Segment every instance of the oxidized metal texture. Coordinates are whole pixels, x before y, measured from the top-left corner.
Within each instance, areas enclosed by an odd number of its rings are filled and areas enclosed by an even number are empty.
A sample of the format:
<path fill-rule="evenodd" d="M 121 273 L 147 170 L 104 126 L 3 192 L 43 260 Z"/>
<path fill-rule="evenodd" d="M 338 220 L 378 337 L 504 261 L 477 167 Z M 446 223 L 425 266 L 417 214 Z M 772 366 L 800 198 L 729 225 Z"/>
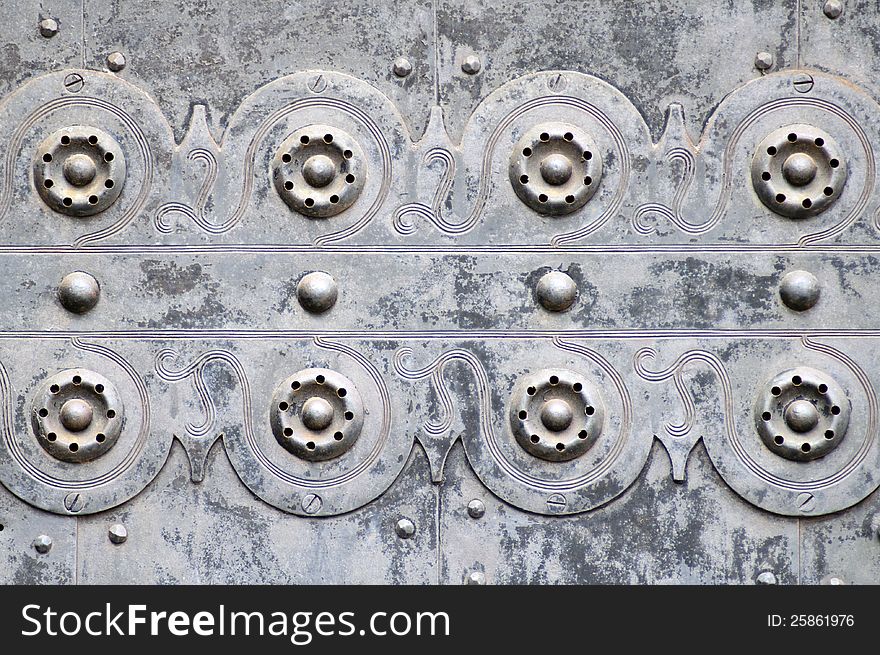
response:
<path fill-rule="evenodd" d="M 537 582 L 875 582 L 880 580 L 880 410 L 878 406 L 880 201 L 876 192 L 880 44 L 870 41 L 875 15 L 853 2 L 832 18 L 820 3 L 603 2 L 586 14 L 581 3 L 430 0 L 381 3 L 359 0 L 328 12 L 323 2 L 116 4 L 91 0 L 49 16 L 36 0 L 14 0 L 0 60 L 0 366 L 0 579 L 7 582 L 367 582 L 479 584 Z"/>

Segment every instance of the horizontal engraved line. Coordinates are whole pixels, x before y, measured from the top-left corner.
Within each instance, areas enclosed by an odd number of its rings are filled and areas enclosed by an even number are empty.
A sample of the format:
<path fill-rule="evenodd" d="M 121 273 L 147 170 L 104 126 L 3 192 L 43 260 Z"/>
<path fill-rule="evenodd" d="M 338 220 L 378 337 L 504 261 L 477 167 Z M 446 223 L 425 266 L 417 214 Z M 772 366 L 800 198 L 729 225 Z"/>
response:
<path fill-rule="evenodd" d="M 317 337 L 330 337 L 340 339 L 383 339 L 387 340 L 418 339 L 430 340 L 439 339 L 465 340 L 470 339 L 552 339 L 556 338 L 625 340 L 646 339 L 728 339 L 732 338 L 755 339 L 786 339 L 810 337 L 825 338 L 849 338 L 880 337 L 880 329 L 760 329 L 752 330 L 730 329 L 598 330 L 423 330 L 378 331 L 348 330 L 152 330 L 108 331 L 69 330 L 47 331 L 0 331 L 0 339 L 29 339 L 52 338 L 63 339 L 81 337 L 111 339 L 221 339 L 251 340 L 258 339 L 311 339 Z"/>
<path fill-rule="evenodd" d="M 279 244 L 205 244 L 199 245 L 103 245 L 84 247 L 65 245 L 50 246 L 0 245 L 0 255 L 34 254 L 41 255 L 76 254 L 80 255 L 97 254 L 129 255 L 160 254 L 278 254 L 300 253 L 356 255 L 361 254 L 421 254 L 425 253 L 470 255 L 477 253 L 497 254 L 544 253 L 562 254 L 573 253 L 659 254 L 740 253 L 772 253 L 781 252 L 802 253 L 867 254 L 880 253 L 880 244 L 801 246 L 792 244 L 748 245 L 729 246 L 720 244 L 696 246 L 689 244 L 651 245 L 572 245 L 560 247 L 548 245 L 478 245 L 457 247 L 443 246 L 401 246 L 367 245 L 325 246 Z"/>

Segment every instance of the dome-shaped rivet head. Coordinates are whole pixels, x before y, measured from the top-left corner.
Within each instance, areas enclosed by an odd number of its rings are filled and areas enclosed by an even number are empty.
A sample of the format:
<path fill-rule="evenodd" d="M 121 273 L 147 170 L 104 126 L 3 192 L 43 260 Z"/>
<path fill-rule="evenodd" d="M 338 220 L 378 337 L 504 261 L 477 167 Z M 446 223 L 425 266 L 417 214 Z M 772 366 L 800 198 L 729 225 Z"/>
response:
<path fill-rule="evenodd" d="M 296 292 L 300 305 L 309 312 L 320 313 L 327 311 L 335 305 L 338 295 L 338 290 L 336 282 L 329 274 L 322 272 L 313 272 L 304 276 L 297 285 Z"/>
<path fill-rule="evenodd" d="M 400 57 L 394 61 L 392 69 L 395 75 L 399 77 L 406 77 L 413 71 L 413 67 L 410 61 L 405 57 Z"/>
<path fill-rule="evenodd" d="M 78 271 L 69 274 L 63 278 L 59 286 L 58 295 L 61 304 L 69 311 L 76 313 L 83 313 L 92 309 L 98 302 L 100 295 L 100 288 L 96 279 L 90 274 Z"/>
<path fill-rule="evenodd" d="M 564 184 L 571 178 L 572 172 L 572 164 L 570 159 L 564 155 L 557 152 L 546 157 L 542 160 L 539 168 L 542 178 L 549 184 L 556 186 Z"/>
<path fill-rule="evenodd" d="M 81 432 L 91 425 L 93 418 L 93 410 L 91 405 L 82 399 L 74 398 L 67 401 L 62 405 L 59 416 L 61 424 L 68 430 L 72 432 Z"/>
<path fill-rule="evenodd" d="M 478 519 L 485 515 L 485 505 L 480 499 L 474 499 L 469 502 L 467 509 L 468 513 L 471 518 Z"/>
<path fill-rule="evenodd" d="M 108 537 L 113 544 L 123 544 L 127 539 L 127 530 L 123 524 L 113 524 L 108 531 Z"/>
<path fill-rule="evenodd" d="M 755 60 L 754 64 L 756 69 L 763 71 L 770 69 L 772 67 L 774 59 L 772 54 L 765 51 L 761 51 L 756 54 Z"/>
<path fill-rule="evenodd" d="M 126 65 L 126 57 L 120 52 L 116 51 L 111 53 L 107 56 L 107 65 L 109 69 L 114 72 L 118 72 L 124 69 Z"/>
<path fill-rule="evenodd" d="M 304 425 L 311 430 L 316 431 L 320 431 L 325 429 L 333 422 L 335 414 L 333 406 L 328 401 L 323 398 L 317 396 L 308 399 L 303 405 L 301 413 L 301 420 Z"/>
<path fill-rule="evenodd" d="M 326 155 L 319 154 L 311 156 L 307 159 L 303 166 L 302 172 L 304 180 L 311 186 L 317 188 L 321 188 L 326 186 L 332 182 L 336 175 L 336 167 L 333 161 Z"/>
<path fill-rule="evenodd" d="M 77 187 L 82 187 L 92 182 L 97 174 L 97 169 L 95 163 L 92 158 L 84 154 L 78 153 L 70 156 L 65 159 L 62 167 L 62 171 L 65 178 L 71 184 Z"/>
<path fill-rule="evenodd" d="M 809 401 L 803 400 L 795 400 L 788 405 L 784 412 L 784 419 L 787 426 L 794 431 L 801 433 L 807 432 L 815 428 L 819 421 L 819 414 L 815 405 Z"/>
<path fill-rule="evenodd" d="M 59 29 L 57 21 L 52 18 L 43 18 L 39 24 L 39 31 L 42 36 L 46 38 L 52 38 L 58 33 Z"/>
<path fill-rule="evenodd" d="M 571 407 L 566 401 L 559 399 L 552 399 L 544 403 L 540 411 L 540 416 L 542 424 L 548 429 L 554 432 L 560 432 L 567 429 L 571 425 L 573 418 L 573 413 Z"/>
<path fill-rule="evenodd" d="M 551 271 L 542 276 L 538 282 L 536 289 L 537 299 L 544 308 L 550 311 L 563 311 L 571 307 L 577 295 L 577 286 L 570 276 L 559 271 Z"/>
<path fill-rule="evenodd" d="M 809 155 L 805 153 L 799 152 L 788 156 L 782 166 L 783 177 L 791 184 L 798 187 L 808 185 L 816 176 L 818 169 L 816 161 Z"/>
<path fill-rule="evenodd" d="M 477 56 L 472 54 L 465 57 L 462 62 L 461 67 L 462 71 L 467 74 L 472 75 L 478 74 L 482 67 L 480 59 Z"/>
<path fill-rule="evenodd" d="M 826 16 L 827 17 L 833 20 L 838 18 L 843 13 L 843 4 L 841 0 L 827 0 L 823 7 L 823 11 Z"/>
<path fill-rule="evenodd" d="M 820 294 L 820 287 L 817 278 L 807 271 L 799 270 L 790 272 L 784 276 L 780 284 L 780 296 L 785 305 L 796 311 L 804 311 L 813 307 L 818 301 Z"/>
<path fill-rule="evenodd" d="M 33 545 L 36 551 L 41 554 L 47 554 L 51 549 L 53 544 L 52 540 L 49 536 L 45 535 L 40 535 L 34 540 Z"/>
<path fill-rule="evenodd" d="M 465 577 L 464 583 L 467 585 L 486 585 L 486 578 L 484 573 L 479 571 L 473 571 L 468 573 Z"/>
<path fill-rule="evenodd" d="M 398 536 L 402 539 L 409 539 L 415 534 L 416 528 L 414 523 L 410 519 L 402 518 L 396 523 L 395 530 Z"/>
<path fill-rule="evenodd" d="M 775 574 L 769 571 L 764 571 L 758 575 L 755 581 L 757 585 L 777 585 L 777 580 Z"/>

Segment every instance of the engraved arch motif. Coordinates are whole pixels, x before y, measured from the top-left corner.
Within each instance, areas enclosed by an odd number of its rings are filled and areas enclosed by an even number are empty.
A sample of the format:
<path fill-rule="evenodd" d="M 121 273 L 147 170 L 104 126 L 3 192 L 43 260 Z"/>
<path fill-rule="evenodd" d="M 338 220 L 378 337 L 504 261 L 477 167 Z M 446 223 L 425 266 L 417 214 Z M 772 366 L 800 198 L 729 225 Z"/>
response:
<path fill-rule="evenodd" d="M 645 347 L 635 355 L 636 372 L 647 381 L 659 382 L 672 378 L 685 408 L 685 425 L 692 421 L 695 406 L 691 393 L 679 380 L 683 367 L 693 364 L 704 364 L 715 374 L 720 386 L 723 414 L 724 450 L 716 450 L 714 439 L 705 440 L 710 457 L 721 475 L 738 493 L 754 504 L 776 513 L 798 515 L 803 504 L 798 498 L 807 493 L 820 509 L 817 513 L 829 513 L 843 509 L 859 501 L 874 490 L 878 483 L 869 478 L 863 479 L 855 474 L 878 449 L 878 401 L 875 387 L 860 366 L 850 357 L 838 349 L 805 336 L 800 339 L 802 348 L 825 355 L 841 363 L 853 374 L 865 395 L 865 431 L 858 448 L 844 464 L 831 471 L 817 471 L 818 477 L 802 480 L 793 479 L 770 469 L 758 462 L 743 441 L 738 428 L 733 385 L 725 365 L 717 355 L 707 350 L 695 349 L 684 352 L 668 367 L 656 372 L 647 371 L 643 360 L 656 357 L 656 351 Z M 827 500 L 818 501 L 819 494 L 836 488 L 836 495 L 827 495 Z M 747 476 L 735 474 L 730 467 L 734 462 Z M 767 493 L 768 488 L 782 493 L 780 498 Z M 807 465 L 822 467 L 820 459 Z M 728 451 L 735 459 L 727 458 Z M 839 491 L 844 484 L 845 494 Z"/>
<path fill-rule="evenodd" d="M 139 191 L 135 199 L 117 220 L 107 227 L 82 235 L 75 240 L 74 246 L 80 247 L 108 238 L 122 231 L 140 214 L 150 194 L 154 172 L 154 160 L 149 141 L 141 128 L 131 115 L 113 103 L 100 98 L 84 96 L 58 98 L 39 107 L 23 119 L 11 137 L 5 160 L 3 188 L 0 192 L 0 221 L 5 217 L 9 209 L 14 181 L 15 161 L 20 151 L 22 142 L 26 133 L 43 118 L 56 111 L 69 107 L 82 107 L 107 112 L 119 119 L 131 133 L 144 163 L 144 172 Z"/>
<path fill-rule="evenodd" d="M 401 347 L 394 355 L 394 369 L 402 378 L 413 381 L 429 378 L 441 401 L 443 416 L 439 422 L 425 424 L 433 429 L 451 425 L 452 401 L 443 373 L 450 364 L 463 363 L 475 379 L 480 431 L 477 438 L 486 448 L 494 464 L 485 466 L 477 452 L 466 448 L 468 457 L 484 484 L 513 504 L 535 512 L 556 514 L 586 511 L 610 501 L 636 479 L 646 460 L 648 449 L 641 446 L 633 450 L 633 406 L 630 393 L 622 377 L 609 361 L 594 350 L 568 340 L 552 338 L 554 348 L 582 357 L 607 375 L 620 401 L 620 425 L 611 447 L 596 465 L 574 476 L 557 479 L 535 474 L 513 462 L 496 428 L 497 417 L 492 405 L 490 378 L 481 360 L 467 349 L 455 348 L 445 351 L 425 366 L 412 368 L 405 363 L 414 354 L 410 347 Z M 516 490 L 510 490 L 497 479 L 498 474 L 516 484 Z M 614 472 L 623 467 L 614 483 L 600 484 Z M 577 499 L 582 492 L 588 494 L 582 500 Z M 631 457 L 623 456 L 627 451 Z"/>
<path fill-rule="evenodd" d="M 364 128 L 375 144 L 379 154 L 379 169 L 376 173 L 379 180 L 379 189 L 371 203 L 350 225 L 318 236 L 314 239 L 315 246 L 322 247 L 342 241 L 361 231 L 374 219 L 390 193 L 392 177 L 392 163 L 391 148 L 386 135 L 369 113 L 349 100 L 331 95 L 326 84 L 318 87 L 312 85 L 307 92 L 302 84 L 307 76 L 301 73 L 274 81 L 255 92 L 253 98 L 265 93 L 274 86 L 292 84 L 299 92 L 308 94 L 278 108 L 262 119 L 248 141 L 243 156 L 240 187 L 234 209 L 223 219 L 207 217 L 207 200 L 216 178 L 211 172 L 210 153 L 188 154 L 189 159 L 195 157 L 206 163 L 206 176 L 203 182 L 195 210 L 183 203 L 172 202 L 161 205 L 154 217 L 154 224 L 159 232 L 171 232 L 167 219 L 170 214 L 177 213 L 192 221 L 206 233 L 214 235 L 225 234 L 240 224 L 246 213 L 255 189 L 257 160 L 266 144 L 266 139 L 279 124 L 300 112 L 315 110 L 339 111 Z M 221 152 L 229 146 L 229 138 L 225 138 L 221 144 Z M 267 171 L 265 184 L 269 185 L 269 175 Z"/>
<path fill-rule="evenodd" d="M 554 236 L 551 243 L 557 246 L 579 240 L 601 229 L 621 208 L 629 182 L 631 157 L 626 138 L 611 118 L 596 105 L 578 97 L 557 95 L 551 95 L 532 99 L 512 110 L 501 119 L 491 133 L 484 147 L 480 165 L 479 185 L 474 203 L 468 215 L 456 221 L 443 218 L 441 209 L 444 200 L 449 194 L 454 169 L 449 163 L 451 157 L 447 151 L 430 151 L 426 155 L 425 162 L 442 161 L 446 162 L 446 171 L 435 193 L 433 202 L 430 208 L 421 203 L 412 203 L 401 206 L 395 213 L 393 223 L 396 230 L 402 234 L 410 234 L 415 230 L 415 226 L 404 221 L 405 216 L 413 213 L 429 221 L 442 232 L 453 235 L 463 234 L 473 230 L 480 221 L 490 194 L 490 184 L 493 179 L 492 170 L 493 160 L 499 142 L 508 132 L 512 124 L 530 111 L 557 108 L 573 108 L 583 112 L 597 121 L 611 135 L 620 169 L 620 180 L 611 200 L 599 216 L 580 228 Z"/>
<path fill-rule="evenodd" d="M 77 513 L 88 514 L 102 511 L 122 503 L 137 495 L 156 475 L 168 452 L 167 441 L 151 433 L 151 401 L 144 381 L 129 361 L 113 348 L 73 337 L 68 342 L 75 349 L 111 363 L 115 370 L 127 378 L 136 395 L 139 416 L 134 438 L 129 440 L 123 456 L 109 468 L 99 459 L 83 464 L 66 464 L 71 475 L 63 477 L 39 465 L 24 450 L 21 435 L 17 433 L 13 419 L 15 408 L 12 403 L 12 391 L 9 374 L 5 366 L 0 363 L 0 395 L 2 399 L 3 436 L 0 450 L 5 451 L 0 470 L 4 483 L 10 490 L 32 505 L 61 514 Z M 125 420 L 130 423 L 133 416 L 127 412 Z M 118 375 L 114 378 L 118 384 L 120 380 Z"/>
<path fill-rule="evenodd" d="M 279 465 L 261 445 L 257 434 L 252 385 L 244 365 L 233 352 L 223 349 L 210 349 L 176 370 L 168 364 L 179 357 L 173 350 L 164 349 L 156 356 L 156 370 L 162 378 L 172 382 L 193 378 L 206 418 L 198 424 L 187 423 L 187 431 L 191 434 L 195 431 L 209 433 L 215 422 L 217 409 L 201 378 L 205 366 L 217 362 L 224 364 L 232 370 L 238 383 L 241 395 L 241 439 L 230 433 L 221 435 L 225 445 L 234 439 L 236 448 L 226 447 L 234 466 L 247 486 L 265 501 L 287 511 L 310 514 L 315 513 L 290 503 L 291 492 L 298 490 L 323 495 L 321 514 L 325 515 L 355 509 L 385 490 L 383 486 L 362 491 L 348 488 L 374 467 L 377 462 L 388 450 L 391 431 L 391 401 L 387 385 L 375 365 L 355 349 L 336 341 L 317 337 L 312 341 L 317 348 L 343 355 L 364 371 L 375 386 L 375 392 L 380 401 L 378 435 L 371 449 L 365 457 L 339 474 L 325 477 L 296 475 Z M 390 464 L 382 477 L 390 484 L 396 472 Z M 335 492 L 339 497 L 335 506 L 327 502 L 328 496 Z M 249 467 L 248 462 L 254 462 L 258 468 Z M 245 446 L 246 452 L 241 451 L 238 445 Z M 400 451 L 401 443 L 395 447 Z"/>

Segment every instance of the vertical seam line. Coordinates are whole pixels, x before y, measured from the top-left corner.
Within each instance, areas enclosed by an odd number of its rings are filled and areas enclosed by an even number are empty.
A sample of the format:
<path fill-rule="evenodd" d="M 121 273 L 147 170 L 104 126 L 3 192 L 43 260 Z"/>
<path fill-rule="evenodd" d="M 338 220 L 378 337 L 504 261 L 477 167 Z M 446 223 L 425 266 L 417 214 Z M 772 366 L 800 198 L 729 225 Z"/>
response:
<path fill-rule="evenodd" d="M 85 69 L 86 63 L 86 42 L 85 27 L 86 23 L 85 16 L 85 0 L 81 0 L 81 48 L 82 64 L 82 68 Z"/>
<path fill-rule="evenodd" d="M 437 0 L 432 0 L 432 19 L 434 54 L 434 83 L 435 105 L 440 107 L 440 83 L 439 79 L 440 67 L 440 59 L 438 33 L 437 6 Z"/>

